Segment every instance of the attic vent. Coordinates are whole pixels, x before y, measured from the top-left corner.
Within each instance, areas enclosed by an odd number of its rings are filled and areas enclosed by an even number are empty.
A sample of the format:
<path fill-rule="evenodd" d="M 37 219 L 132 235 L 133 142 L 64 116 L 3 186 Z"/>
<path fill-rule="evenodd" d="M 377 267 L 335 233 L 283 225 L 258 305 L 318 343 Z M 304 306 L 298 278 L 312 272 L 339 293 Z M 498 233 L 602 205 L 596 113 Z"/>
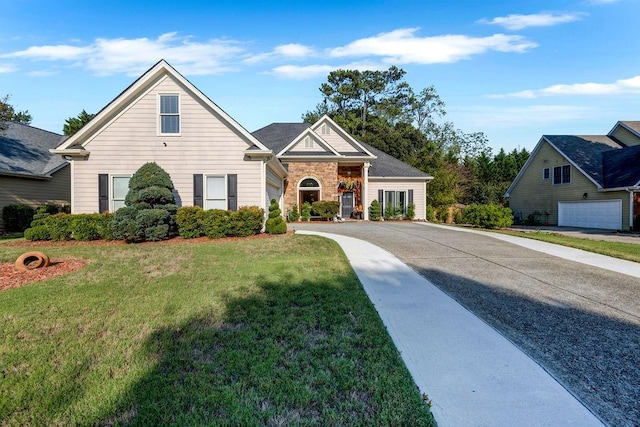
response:
<path fill-rule="evenodd" d="M 304 147 L 307 148 L 313 148 L 313 140 L 310 138 L 312 137 L 306 136 L 304 140 Z"/>
<path fill-rule="evenodd" d="M 321 128 L 321 134 L 324 135 L 329 135 L 330 133 L 330 128 L 327 124 L 323 124 Z"/>

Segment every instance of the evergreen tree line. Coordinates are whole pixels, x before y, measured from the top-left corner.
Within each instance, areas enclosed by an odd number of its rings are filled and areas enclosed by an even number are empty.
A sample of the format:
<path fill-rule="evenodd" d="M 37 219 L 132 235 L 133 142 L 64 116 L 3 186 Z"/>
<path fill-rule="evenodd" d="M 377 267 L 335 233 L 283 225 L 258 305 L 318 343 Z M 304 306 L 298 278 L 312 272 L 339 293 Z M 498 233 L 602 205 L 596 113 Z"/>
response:
<path fill-rule="evenodd" d="M 434 177 L 433 181 L 428 185 L 428 204 L 436 208 L 458 204 L 504 204 L 503 196 L 510 183 L 527 160 L 529 153 L 526 149 L 516 150 L 507 153 L 502 149 L 494 155 L 483 132 L 466 133 L 455 127 L 453 123 L 442 120 L 446 114 L 445 104 L 432 85 L 417 92 L 404 80 L 405 71 L 394 66 L 385 71 L 336 70 L 330 73 L 326 82 L 321 85 L 322 102 L 302 116 L 303 121 L 314 124 L 324 113 L 358 139 L 412 165 Z"/>

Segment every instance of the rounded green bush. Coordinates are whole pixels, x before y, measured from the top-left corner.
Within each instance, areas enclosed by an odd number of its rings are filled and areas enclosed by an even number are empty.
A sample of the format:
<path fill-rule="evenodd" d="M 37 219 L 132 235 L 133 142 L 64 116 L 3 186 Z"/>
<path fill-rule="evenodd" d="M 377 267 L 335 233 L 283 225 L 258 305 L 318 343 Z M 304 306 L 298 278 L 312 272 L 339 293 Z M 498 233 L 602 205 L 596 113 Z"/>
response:
<path fill-rule="evenodd" d="M 380 221 L 381 219 L 381 207 L 379 202 L 375 199 L 371 202 L 371 204 L 369 208 L 369 219 L 372 221 Z"/>

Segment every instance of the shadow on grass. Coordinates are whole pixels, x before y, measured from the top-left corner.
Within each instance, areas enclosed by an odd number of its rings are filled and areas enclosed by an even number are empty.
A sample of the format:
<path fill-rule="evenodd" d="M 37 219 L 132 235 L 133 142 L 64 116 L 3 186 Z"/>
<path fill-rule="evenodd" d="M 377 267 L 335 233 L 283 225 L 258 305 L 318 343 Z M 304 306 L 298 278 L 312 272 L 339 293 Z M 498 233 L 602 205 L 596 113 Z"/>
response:
<path fill-rule="evenodd" d="M 562 301 L 562 295 L 545 300 L 537 300 L 512 291 L 491 286 L 481 282 L 435 269 L 413 266 L 414 269 L 479 317 L 499 331 L 540 364 L 602 419 L 611 425 L 622 426 L 634 426 L 640 418 L 640 387 L 640 319 L 623 313 L 617 318 L 583 310 Z"/>
<path fill-rule="evenodd" d="M 300 282 L 287 278 L 275 283 L 265 279 L 259 280 L 259 292 L 246 297 L 229 297 L 224 312 L 203 312 L 181 324 L 154 332 L 144 346 L 145 356 L 157 361 L 155 368 L 143 378 L 95 424 L 102 425 L 301 425 L 433 425 L 432 418 L 374 309 L 354 276 L 333 276 L 328 279 L 319 278 Z"/>

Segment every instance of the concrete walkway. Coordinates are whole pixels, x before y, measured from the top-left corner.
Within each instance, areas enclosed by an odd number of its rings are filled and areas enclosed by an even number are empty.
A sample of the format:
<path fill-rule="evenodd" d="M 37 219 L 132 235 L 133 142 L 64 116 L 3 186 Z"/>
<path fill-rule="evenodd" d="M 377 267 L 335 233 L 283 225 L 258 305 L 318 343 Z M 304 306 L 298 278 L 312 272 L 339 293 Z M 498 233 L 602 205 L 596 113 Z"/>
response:
<path fill-rule="evenodd" d="M 298 234 L 314 234 L 332 239 L 340 244 L 369 297 L 375 306 L 421 393 L 426 393 L 433 403 L 432 411 L 439 426 L 565 426 L 569 425 L 590 426 L 602 426 L 601 422 L 543 369 L 504 337 L 388 252 L 368 242 L 346 236 L 303 230 Z"/>

